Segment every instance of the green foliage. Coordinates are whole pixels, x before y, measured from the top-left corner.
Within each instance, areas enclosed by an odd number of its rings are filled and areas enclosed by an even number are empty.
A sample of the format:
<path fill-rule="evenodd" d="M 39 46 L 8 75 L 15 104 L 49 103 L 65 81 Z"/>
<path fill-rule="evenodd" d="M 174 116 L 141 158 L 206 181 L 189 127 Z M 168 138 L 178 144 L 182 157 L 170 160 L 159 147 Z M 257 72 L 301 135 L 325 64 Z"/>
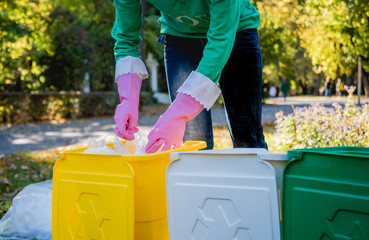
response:
<path fill-rule="evenodd" d="M 156 40 L 158 39 L 160 32 L 160 25 L 158 21 L 160 14 L 154 7 L 150 7 L 147 11 L 146 13 L 146 17 L 144 19 L 144 38 L 145 42 L 144 46 L 144 50 L 146 53 L 149 52 L 153 54 L 154 58 L 156 58 L 160 64 L 164 62 L 163 48 L 163 45 L 157 43 Z"/>
<path fill-rule="evenodd" d="M 297 18 L 298 30 L 300 36 L 303 41 L 302 46 L 307 49 L 314 65 L 319 65 L 317 72 L 323 71 L 329 78 L 336 78 L 343 74 L 349 75 L 356 72 L 357 66 L 357 59 L 360 54 L 365 57 L 369 57 L 369 33 L 368 29 L 369 23 L 369 5 L 367 0 L 304 0 L 297 8 L 299 17 Z M 369 64 L 367 61 L 364 65 L 365 70 L 369 71 Z"/>
<path fill-rule="evenodd" d="M 337 146 L 356 146 L 369 147 L 369 103 L 360 107 L 355 105 L 350 101 L 343 107 L 338 104 L 333 104 L 333 107 L 326 107 L 319 104 L 301 108 L 295 108 L 293 113 L 285 117 L 282 111 L 276 114 L 277 120 L 275 138 L 275 148 L 281 152 L 286 152 L 291 149 L 302 148 L 328 147 Z"/>
<path fill-rule="evenodd" d="M 64 4 L 49 0 L 16 0 L 7 0 L 0 3 L 1 28 L 0 35 L 1 40 L 0 63 L 0 91 L 9 91 L 36 92 L 48 90 L 81 90 L 83 77 L 88 71 L 92 80 L 91 86 L 93 90 L 111 90 L 113 86 L 114 72 L 113 40 L 110 36 L 110 30 L 114 20 L 114 7 L 112 2 L 101 3 L 102 7 L 98 7 L 99 1 L 85 1 L 85 3 L 68 2 Z"/>
<path fill-rule="evenodd" d="M 49 80 L 48 85 L 50 89 L 61 90 L 82 90 L 84 77 L 87 71 L 90 76 L 92 91 L 112 90 L 114 86 L 114 75 L 115 63 L 113 51 L 114 41 L 111 36 L 110 32 L 115 20 L 115 13 L 113 1 L 109 1 L 95 0 L 97 1 L 84 0 L 76 2 L 69 0 L 58 0 L 56 5 L 51 14 L 51 21 L 48 30 L 49 34 L 53 37 L 53 55 L 45 60 L 50 69 L 46 73 Z"/>
<path fill-rule="evenodd" d="M 256 5 L 261 15 L 261 22 L 259 31 L 264 67 L 263 71 L 264 77 L 264 82 L 273 83 L 278 86 L 283 78 L 287 78 L 289 80 L 294 82 L 293 86 L 297 86 L 299 88 L 291 90 L 307 93 L 307 88 L 312 85 L 315 77 L 312 67 L 311 61 L 307 56 L 305 49 L 300 46 L 300 37 L 296 31 L 296 26 L 294 14 L 297 3 L 285 0 L 276 2 L 271 0 L 265 0 L 263 1 L 258 1 Z"/>
<path fill-rule="evenodd" d="M 45 91 L 82 90 L 84 77 L 88 72 L 92 91 L 108 91 L 114 89 L 114 72 L 115 64 L 113 52 L 114 41 L 110 35 L 115 18 L 114 1 L 92 0 L 82 0 L 77 2 L 73 0 L 2 0 L 0 6 L 0 92 L 11 91 L 36 93 Z M 254 0 L 253 2 L 261 14 L 261 22 L 259 30 L 264 66 L 264 84 L 273 83 L 278 85 L 282 78 L 287 78 L 296 89 L 290 90 L 305 93 L 314 86 L 317 75 L 334 79 L 345 75 L 355 78 L 357 74 L 358 56 L 369 57 L 369 5 L 366 0 L 301 0 L 297 1 L 287 0 Z M 159 61 L 160 89 L 165 90 L 163 63 L 163 46 L 155 42 L 160 33 L 160 26 L 158 22 L 160 12 L 149 4 L 144 2 L 146 11 L 143 34 L 145 58 L 150 51 Z M 369 73 L 369 61 L 363 61 L 363 68 Z"/>
<path fill-rule="evenodd" d="M 143 33 L 144 47 L 144 58 L 148 58 L 148 53 L 152 54 L 154 59 L 158 60 L 158 79 L 159 91 L 164 92 L 168 91 L 167 89 L 167 85 L 165 72 L 164 61 L 164 45 L 158 43 L 157 40 L 160 34 L 160 26 L 159 22 L 160 12 L 154 7 L 146 2 L 147 6 L 146 14 L 144 20 L 144 29 Z M 143 89 L 148 90 L 144 82 L 142 90 Z M 150 71 L 150 69 L 147 70 Z"/>
<path fill-rule="evenodd" d="M 0 72 L 0 91 L 29 91 L 33 89 L 38 89 L 44 83 L 45 77 L 41 74 L 46 70 L 47 66 L 40 63 L 41 58 L 50 51 L 51 47 L 50 39 L 46 32 L 49 13 L 52 7 L 48 0 L 39 0 L 35 1 L 25 0 L 6 0 L 0 2 Z"/>
<path fill-rule="evenodd" d="M 23 92 L 34 93 L 48 91 L 79 91 L 83 89 L 83 80 L 87 72 L 90 78 L 90 87 L 92 91 L 109 91 L 114 89 L 115 60 L 113 51 L 114 41 L 110 33 L 115 20 L 115 10 L 113 1 L 93 0 L 83 0 L 77 2 L 73 0 L 6 0 L 0 2 L 0 72 L 0 91 Z M 160 26 L 158 22 L 159 14 L 153 7 L 149 7 L 145 18 L 144 45 L 145 51 L 150 52 L 163 64 L 163 46 L 155 43 L 160 31 Z"/>
<path fill-rule="evenodd" d="M 314 80 L 318 77 L 327 77 L 334 79 L 345 75 L 354 77 L 357 73 L 357 61 L 359 54 L 368 59 L 369 49 L 369 5 L 367 0 L 303 0 L 299 1 L 285 0 L 276 1 L 270 0 L 255 1 L 258 9 L 261 14 L 260 37 L 264 66 L 264 82 L 271 82 L 278 84 L 281 78 L 286 78 L 293 82 L 292 86 L 296 86 L 298 92 L 308 93 L 310 88 L 314 86 Z M 362 64 L 367 73 L 369 69 L 369 60 Z"/>
<path fill-rule="evenodd" d="M 1 218 L 4 214 L 5 216 L 5 214 L 10 207 L 11 205 L 11 200 L 8 198 L 1 198 L 0 196 L 0 216 Z"/>

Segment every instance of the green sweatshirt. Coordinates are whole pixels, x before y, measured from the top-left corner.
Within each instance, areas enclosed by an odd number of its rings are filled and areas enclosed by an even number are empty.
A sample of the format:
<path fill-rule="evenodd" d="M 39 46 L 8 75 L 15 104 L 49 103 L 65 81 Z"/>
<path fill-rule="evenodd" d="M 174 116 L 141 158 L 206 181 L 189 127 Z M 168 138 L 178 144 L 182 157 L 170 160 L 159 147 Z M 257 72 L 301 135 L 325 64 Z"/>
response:
<path fill-rule="evenodd" d="M 220 74 L 229 57 L 235 41 L 236 32 L 244 29 L 259 28 L 260 15 L 254 6 L 247 0 L 149 0 L 147 1 L 161 11 L 161 17 L 159 21 L 161 25 L 161 33 L 164 33 L 176 36 L 196 38 L 207 38 L 208 41 L 203 52 L 203 56 L 196 71 L 206 76 L 216 83 L 219 81 Z M 129 56 L 140 57 L 140 54 L 138 46 L 141 40 L 140 35 L 140 31 L 142 24 L 141 14 L 142 13 L 140 0 L 114 0 L 116 11 L 116 20 L 112 30 L 112 37 L 117 41 L 114 48 L 116 61 L 123 57 Z"/>

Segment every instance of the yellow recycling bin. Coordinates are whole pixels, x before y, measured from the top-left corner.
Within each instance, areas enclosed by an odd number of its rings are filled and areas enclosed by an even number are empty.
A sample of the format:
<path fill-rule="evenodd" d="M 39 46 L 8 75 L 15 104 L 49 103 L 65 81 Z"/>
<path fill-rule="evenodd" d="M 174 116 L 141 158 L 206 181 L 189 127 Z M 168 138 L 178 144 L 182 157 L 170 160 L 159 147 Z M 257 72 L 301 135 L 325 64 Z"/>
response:
<path fill-rule="evenodd" d="M 101 240 L 105 239 L 120 240 L 165 240 L 169 238 L 167 219 L 166 194 L 166 169 L 170 161 L 170 153 L 175 152 L 192 151 L 201 149 L 206 147 L 206 142 L 188 141 L 181 148 L 147 155 L 121 155 L 83 154 L 84 148 L 62 152 L 54 167 L 53 176 L 52 219 L 52 226 L 53 240 L 82 239 L 92 239 Z"/>

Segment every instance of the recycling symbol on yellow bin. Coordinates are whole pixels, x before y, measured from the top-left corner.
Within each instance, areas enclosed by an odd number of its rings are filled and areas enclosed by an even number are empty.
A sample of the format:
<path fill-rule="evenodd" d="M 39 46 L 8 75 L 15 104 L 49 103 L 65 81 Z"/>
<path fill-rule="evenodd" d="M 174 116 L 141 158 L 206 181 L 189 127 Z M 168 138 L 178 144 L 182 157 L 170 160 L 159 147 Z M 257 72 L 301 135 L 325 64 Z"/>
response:
<path fill-rule="evenodd" d="M 249 232 L 249 228 L 245 227 L 245 224 L 239 213 L 239 212 L 232 200 L 228 199 L 206 198 L 199 210 L 200 216 L 196 221 L 192 230 L 191 236 L 193 240 L 210 240 L 219 239 L 248 240 L 252 240 L 251 236 Z"/>
<path fill-rule="evenodd" d="M 81 193 L 81 194 L 75 203 L 76 208 L 73 212 L 68 225 L 70 235 L 72 239 L 94 239 L 99 240 L 110 239 L 113 229 L 112 223 L 107 212 L 104 208 L 104 204 L 100 195 L 91 193 Z"/>

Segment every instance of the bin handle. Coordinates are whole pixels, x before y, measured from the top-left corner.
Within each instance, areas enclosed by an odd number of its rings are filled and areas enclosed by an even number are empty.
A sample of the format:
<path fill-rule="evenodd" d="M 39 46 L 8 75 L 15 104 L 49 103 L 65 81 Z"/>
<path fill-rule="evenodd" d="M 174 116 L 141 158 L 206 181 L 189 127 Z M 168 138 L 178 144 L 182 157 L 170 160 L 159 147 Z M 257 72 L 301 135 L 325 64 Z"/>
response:
<path fill-rule="evenodd" d="M 173 149 L 172 152 L 190 151 L 191 150 L 199 150 L 205 148 L 207 146 L 206 142 L 202 141 L 187 141 L 179 148 Z"/>
<path fill-rule="evenodd" d="M 302 159 L 302 158 L 305 153 L 316 154 L 332 155 L 337 156 L 343 156 L 352 157 L 352 156 L 364 158 L 369 158 L 369 153 L 368 148 L 360 147 L 326 147 L 328 148 L 323 148 L 315 149 L 317 148 L 303 149 L 297 149 L 288 151 L 288 156 L 292 158 L 298 159 Z"/>

